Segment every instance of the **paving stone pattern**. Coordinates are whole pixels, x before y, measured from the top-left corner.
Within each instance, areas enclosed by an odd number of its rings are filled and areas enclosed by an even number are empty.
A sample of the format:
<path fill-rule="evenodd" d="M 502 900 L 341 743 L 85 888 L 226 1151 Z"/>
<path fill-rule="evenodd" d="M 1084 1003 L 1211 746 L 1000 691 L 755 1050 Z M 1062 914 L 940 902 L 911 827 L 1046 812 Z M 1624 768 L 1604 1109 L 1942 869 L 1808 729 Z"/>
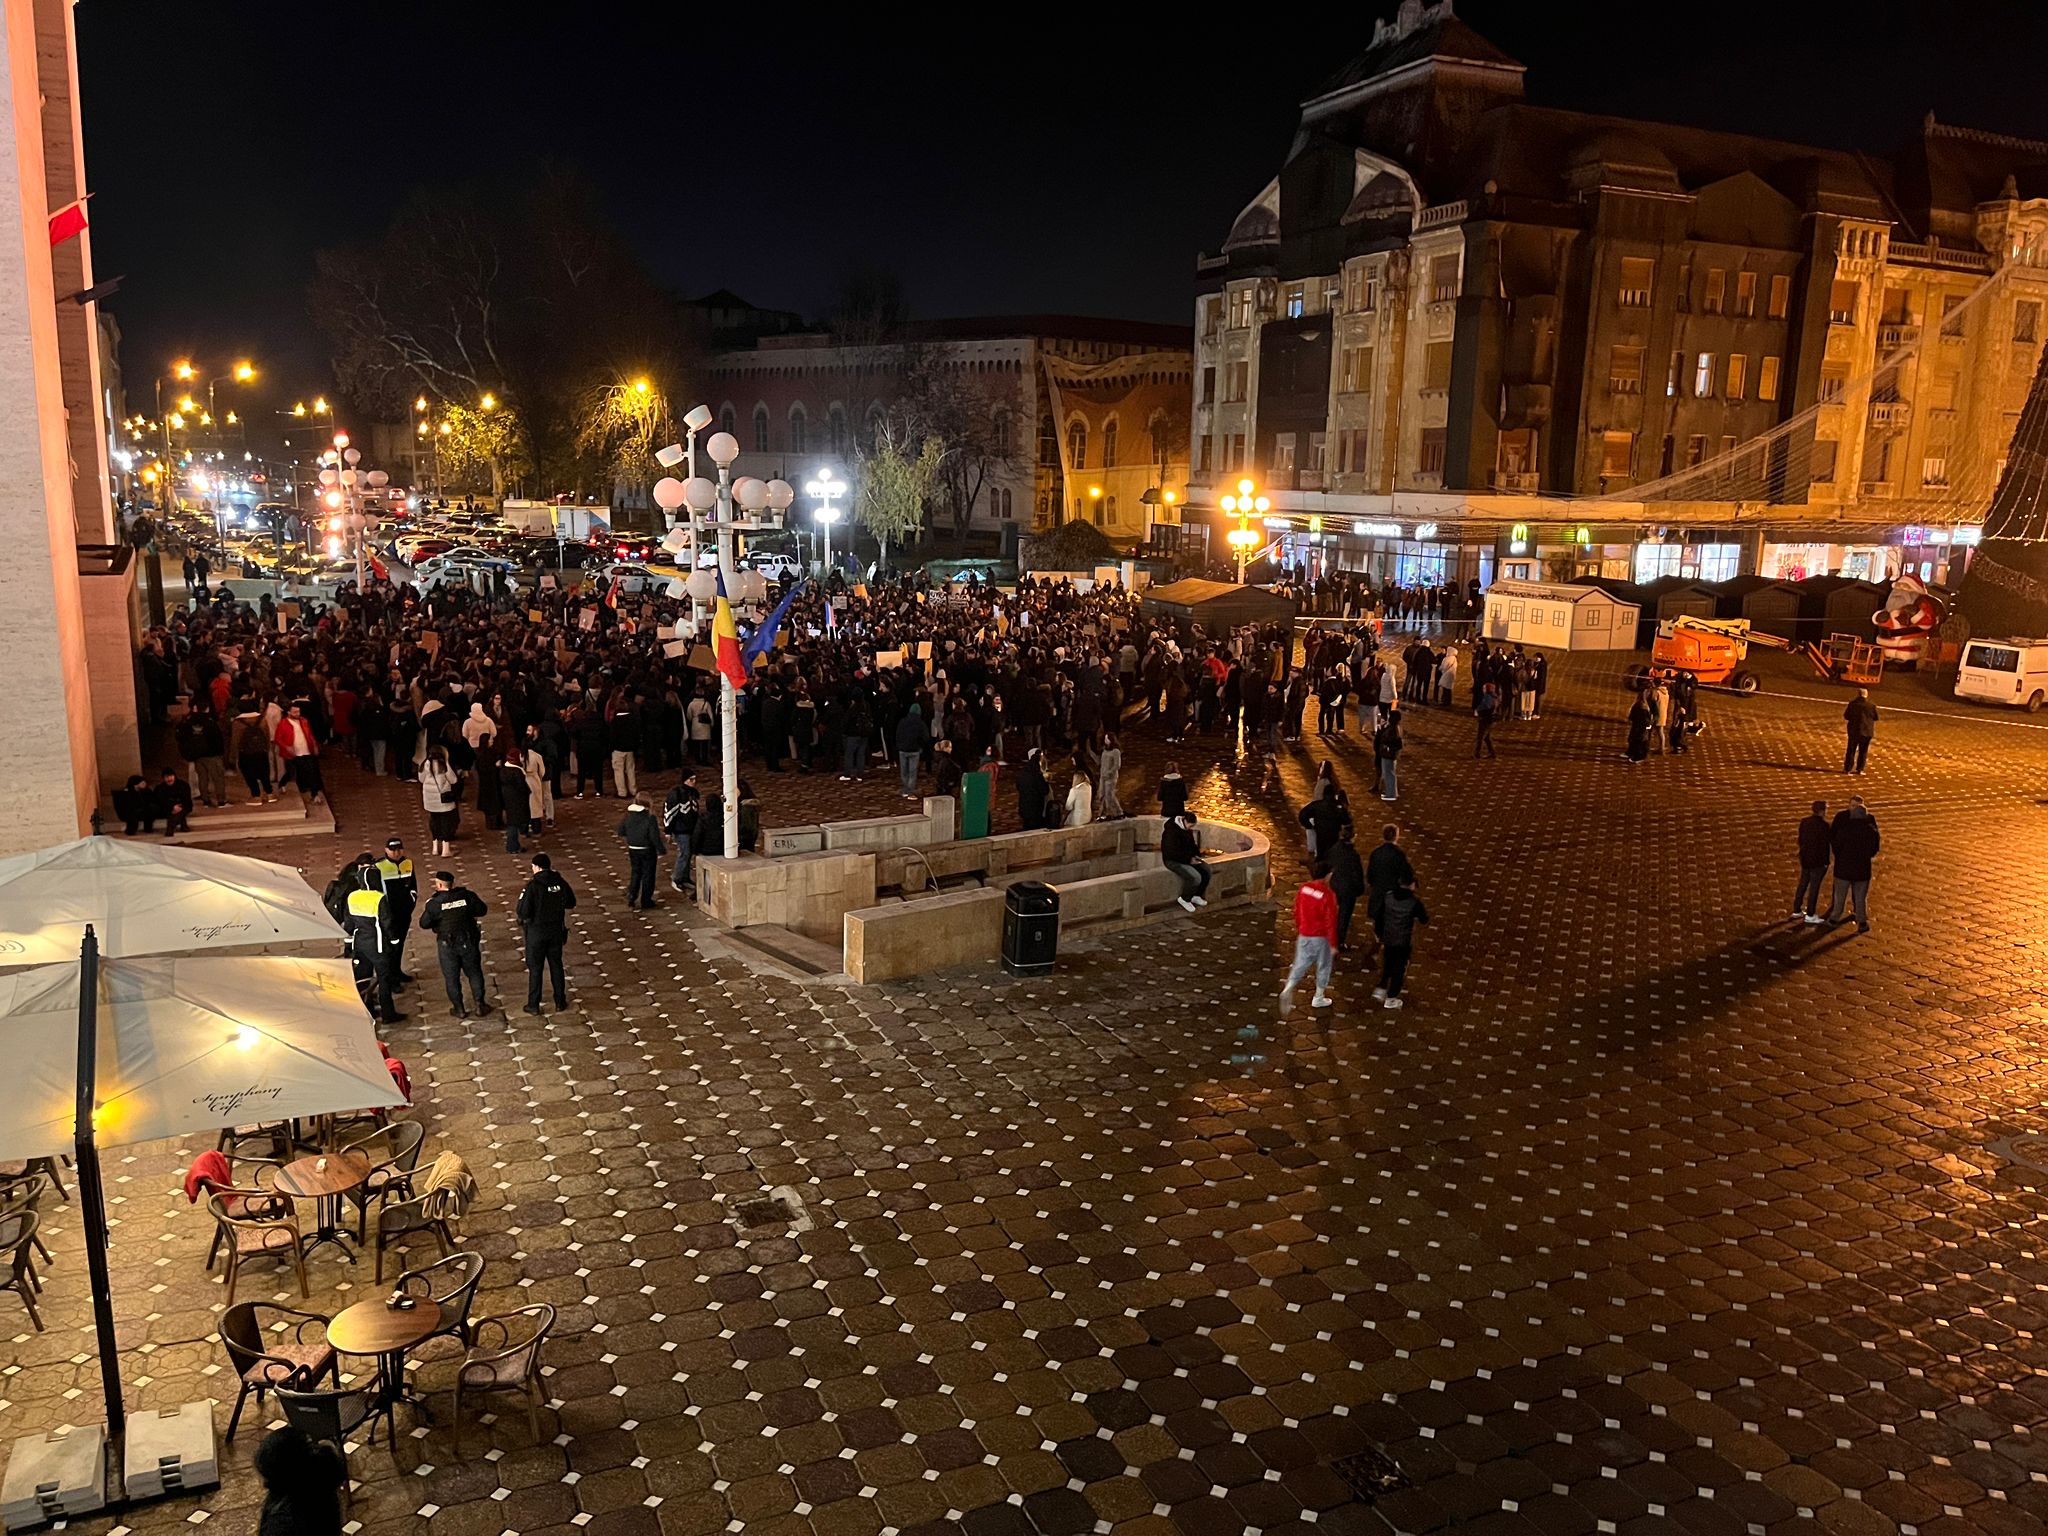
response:
<path fill-rule="evenodd" d="M 2045 734 L 2022 717 L 1952 710 L 1922 684 L 1894 679 L 1865 790 L 1884 832 L 1871 935 L 1788 926 L 1791 827 L 1811 797 L 1841 798 L 1839 694 L 1778 670 L 1780 696 L 1714 701 L 1697 751 L 1627 767 L 1611 661 L 1563 663 L 1543 721 L 1501 727 L 1499 761 L 1473 762 L 1466 714 L 1417 710 L 1398 808 L 1430 908 L 1403 1014 L 1374 1008 L 1362 959 L 1345 957 L 1334 1009 L 1278 1019 L 1271 1003 L 1292 930 L 1277 906 L 1191 917 L 1072 946 L 1044 979 L 957 972 L 881 989 L 808 985 L 743 967 L 665 886 L 657 914 L 625 911 L 616 801 L 568 802 L 546 846 L 579 889 L 568 1012 L 526 1019 L 509 913 L 524 866 L 475 828 L 454 864 L 493 903 L 487 964 L 515 1012 L 468 1023 L 445 1017 L 429 953 L 390 1044 L 409 1064 L 429 1142 L 469 1157 L 485 1192 L 462 1237 L 489 1261 L 479 1314 L 546 1299 L 562 1309 L 540 1445 L 513 1409 L 450 1445 L 447 1354 L 428 1349 L 414 1370 L 437 1421 L 353 1454 L 352 1530 L 462 1536 L 744 1531 L 766 1536 L 1228 1532 L 2031 1532 L 2048 1521 L 2042 1168 L 2011 1160 L 2047 1129 L 2040 1068 Z M 119 1330 L 133 1407 L 231 1395 L 204 1218 L 176 1189 L 194 1143 L 111 1158 Z M 6 1341 L 0 1400 L 9 1434 L 98 1414 L 76 1215 L 58 1209 L 44 1302 L 52 1327 Z M 1214 738 L 1175 748 L 1200 809 L 1271 829 L 1283 885 L 1299 876 L 1295 810 L 1323 744 L 1238 760 Z M 327 873 L 395 828 L 425 846 L 413 793 L 336 766 L 344 835 L 254 850 Z M 250 1413 L 216 1493 L 130 1510 L 127 1529 L 253 1531 L 261 1490 L 248 1462 L 265 1415 Z M 864 785 L 754 772 L 773 823 L 891 809 L 894 773 L 878 766 Z M 1128 732 L 1127 804 L 1147 809 L 1165 750 L 1144 724 Z M 310 1260 L 322 1312 L 377 1292 L 327 1247 Z M 811 1227 L 739 1226 L 738 1205 L 792 1185 Z M 1378 821 L 1357 736 L 1332 745 L 1367 837 Z M 289 1280 L 249 1269 L 244 1294 L 296 1301 Z"/>

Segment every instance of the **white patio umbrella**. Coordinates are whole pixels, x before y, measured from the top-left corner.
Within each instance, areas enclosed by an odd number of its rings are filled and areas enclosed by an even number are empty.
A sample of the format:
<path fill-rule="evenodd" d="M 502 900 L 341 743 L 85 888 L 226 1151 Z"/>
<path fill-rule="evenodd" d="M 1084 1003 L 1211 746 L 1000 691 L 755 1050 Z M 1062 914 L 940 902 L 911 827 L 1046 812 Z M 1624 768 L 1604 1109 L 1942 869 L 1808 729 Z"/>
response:
<path fill-rule="evenodd" d="M 305 879 L 288 866 L 226 853 L 98 836 L 0 860 L 0 970 L 59 962 L 76 963 L 83 926 L 94 924 L 104 957 L 119 958 L 166 954 L 287 952 L 331 953 L 343 934 Z"/>
<path fill-rule="evenodd" d="M 98 965 L 95 1140 L 101 1147 L 126 1145 L 253 1122 L 403 1105 L 345 960 L 283 956 L 205 957 L 104 960 Z M 5 1061 L 10 1085 L 0 1096 L 0 1160 L 57 1155 L 72 1148 L 77 1094 L 81 969 L 76 960 L 0 975 L 0 1061 Z"/>

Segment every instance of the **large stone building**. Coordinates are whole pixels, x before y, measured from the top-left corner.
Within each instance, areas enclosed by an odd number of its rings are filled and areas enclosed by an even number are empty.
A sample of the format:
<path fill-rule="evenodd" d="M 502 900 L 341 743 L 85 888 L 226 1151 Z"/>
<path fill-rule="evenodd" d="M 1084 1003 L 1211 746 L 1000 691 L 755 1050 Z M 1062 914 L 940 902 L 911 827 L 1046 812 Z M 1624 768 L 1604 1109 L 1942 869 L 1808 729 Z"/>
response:
<path fill-rule="evenodd" d="M 823 332 L 761 334 L 751 345 L 714 352 L 709 363 L 707 402 L 743 448 L 736 472 L 804 484 L 828 465 L 851 484 L 858 481 L 858 451 L 914 386 L 967 403 L 979 472 L 970 476 L 969 534 L 984 547 L 1075 519 L 1090 520 L 1121 545 L 1140 543 L 1165 488 L 1178 494 L 1188 478 L 1187 407 L 1192 365 L 1189 334 L 1180 327 L 1072 316 L 1023 316 L 913 322 L 888 343 L 857 343 Z M 808 528 L 811 509 L 803 497 L 794 523 Z"/>
<path fill-rule="evenodd" d="M 1198 267 L 1191 507 L 1200 513 L 1243 476 L 1270 496 L 1287 560 L 1338 564 L 1408 581 L 1591 573 L 1632 576 L 1920 569 L 1939 580 L 1982 511 L 2041 345 L 2048 231 L 2048 146 L 1934 123 L 1889 158 L 1540 107 L 1523 101 L 1524 68 L 1439 4 L 1407 0 L 1366 49 L 1305 103 L 1287 161 Z"/>

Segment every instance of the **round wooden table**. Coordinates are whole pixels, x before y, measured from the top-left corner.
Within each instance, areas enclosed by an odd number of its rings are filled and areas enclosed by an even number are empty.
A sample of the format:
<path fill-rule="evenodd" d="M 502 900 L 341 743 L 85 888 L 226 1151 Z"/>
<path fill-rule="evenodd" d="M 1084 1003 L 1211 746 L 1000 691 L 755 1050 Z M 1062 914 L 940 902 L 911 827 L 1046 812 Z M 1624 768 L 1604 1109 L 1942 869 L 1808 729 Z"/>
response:
<path fill-rule="evenodd" d="M 305 1252 L 309 1253 L 322 1243 L 332 1243 L 354 1264 L 356 1257 L 339 1225 L 342 1197 L 346 1192 L 361 1186 L 370 1174 L 370 1161 L 363 1153 L 337 1152 L 304 1156 L 282 1167 L 275 1176 L 274 1187 L 282 1194 L 315 1201 L 317 1229 L 305 1239 Z"/>
<path fill-rule="evenodd" d="M 404 1388 L 404 1352 L 433 1334 L 443 1324 L 440 1304 L 425 1296 L 412 1309 L 393 1309 L 382 1299 L 359 1302 L 344 1309 L 326 1324 L 327 1342 L 340 1353 L 375 1358 L 378 1362 L 378 1402 L 387 1412 L 392 1404 L 409 1399 L 424 1412 L 424 1399 L 409 1398 Z"/>

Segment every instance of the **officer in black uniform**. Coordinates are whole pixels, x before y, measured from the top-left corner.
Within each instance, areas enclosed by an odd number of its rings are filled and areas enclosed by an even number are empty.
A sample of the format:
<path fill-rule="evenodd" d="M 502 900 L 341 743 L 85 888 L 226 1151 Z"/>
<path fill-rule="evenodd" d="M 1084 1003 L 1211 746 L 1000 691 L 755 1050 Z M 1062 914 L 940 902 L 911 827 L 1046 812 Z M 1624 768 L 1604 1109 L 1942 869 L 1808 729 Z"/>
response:
<path fill-rule="evenodd" d="M 535 853 L 530 861 L 532 876 L 520 895 L 517 912 L 525 938 L 528 990 L 525 1013 L 540 1015 L 543 966 L 549 971 L 557 1010 L 567 1007 L 563 949 L 567 939 L 566 915 L 576 904 L 576 895 L 565 879 L 553 870 L 549 854 Z"/>
<path fill-rule="evenodd" d="M 366 989 L 366 1002 L 380 1023 L 397 1023 L 407 1016 L 396 1012 L 392 993 L 396 967 L 389 922 L 389 900 L 372 878 L 347 894 L 345 926 L 357 980 Z M 369 873 L 366 866 L 358 865 L 360 872 Z"/>
<path fill-rule="evenodd" d="M 404 951 L 418 899 L 416 877 L 413 861 L 406 855 L 402 838 L 392 837 L 386 842 L 384 856 L 375 864 L 376 875 L 388 899 L 387 913 L 392 923 L 393 951 L 391 967 L 396 987 L 416 979 L 403 970 Z"/>
<path fill-rule="evenodd" d="M 468 1017 L 462 985 L 464 976 L 471 982 L 478 1014 L 488 1013 L 480 952 L 479 920 L 489 909 L 478 893 L 457 884 L 453 872 L 439 871 L 433 875 L 434 891 L 420 912 L 419 928 L 435 933 L 440 968 L 453 1017 Z"/>

